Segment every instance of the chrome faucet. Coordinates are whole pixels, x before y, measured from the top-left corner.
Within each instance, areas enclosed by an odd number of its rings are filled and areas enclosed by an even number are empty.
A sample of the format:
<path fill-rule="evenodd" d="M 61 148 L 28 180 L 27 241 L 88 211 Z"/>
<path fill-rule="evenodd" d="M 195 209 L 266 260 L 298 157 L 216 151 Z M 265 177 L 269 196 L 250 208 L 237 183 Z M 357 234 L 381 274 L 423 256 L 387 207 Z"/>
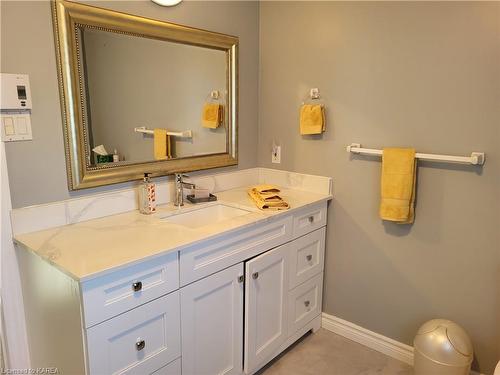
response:
<path fill-rule="evenodd" d="M 187 178 L 190 177 L 181 173 L 176 173 L 175 176 L 175 195 L 174 204 L 176 207 L 180 207 L 184 205 L 183 190 L 184 187 L 187 187 L 193 189 L 195 188 L 195 184 L 183 182 L 183 178 Z"/>

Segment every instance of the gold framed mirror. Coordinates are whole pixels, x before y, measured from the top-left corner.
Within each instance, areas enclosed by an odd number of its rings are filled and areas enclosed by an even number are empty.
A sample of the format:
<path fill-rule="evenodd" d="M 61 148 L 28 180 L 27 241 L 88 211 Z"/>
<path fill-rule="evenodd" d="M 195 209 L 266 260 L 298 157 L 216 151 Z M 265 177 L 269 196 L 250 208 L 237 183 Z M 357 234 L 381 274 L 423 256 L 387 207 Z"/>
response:
<path fill-rule="evenodd" d="M 54 0 L 52 10 L 64 131 L 66 160 L 69 190 L 74 190 L 140 179 L 147 172 L 154 176 L 234 165 L 238 163 L 237 147 L 238 85 L 238 37 L 231 36 L 62 0 Z"/>

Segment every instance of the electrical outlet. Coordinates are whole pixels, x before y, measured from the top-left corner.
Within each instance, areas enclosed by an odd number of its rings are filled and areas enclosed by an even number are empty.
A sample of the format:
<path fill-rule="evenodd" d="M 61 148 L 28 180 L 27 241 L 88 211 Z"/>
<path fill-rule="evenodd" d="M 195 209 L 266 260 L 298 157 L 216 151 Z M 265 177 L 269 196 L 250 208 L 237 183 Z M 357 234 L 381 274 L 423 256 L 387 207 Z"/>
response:
<path fill-rule="evenodd" d="M 281 163 L 281 146 L 277 146 L 277 145 L 273 147 L 272 154 L 272 163 Z"/>

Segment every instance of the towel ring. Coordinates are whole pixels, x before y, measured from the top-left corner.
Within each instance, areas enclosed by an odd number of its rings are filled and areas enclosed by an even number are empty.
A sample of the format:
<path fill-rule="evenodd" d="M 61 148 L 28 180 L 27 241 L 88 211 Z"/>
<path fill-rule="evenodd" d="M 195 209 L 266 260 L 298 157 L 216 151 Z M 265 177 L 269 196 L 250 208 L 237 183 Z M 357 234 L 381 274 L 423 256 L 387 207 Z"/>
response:
<path fill-rule="evenodd" d="M 221 104 L 223 96 L 219 90 L 213 90 L 205 97 L 205 101 L 208 102 L 215 102 Z"/>
<path fill-rule="evenodd" d="M 302 105 L 304 105 L 309 104 L 314 105 L 318 104 L 324 107 L 324 103 L 321 97 L 320 92 L 318 88 L 311 88 L 309 92 L 302 100 Z"/>

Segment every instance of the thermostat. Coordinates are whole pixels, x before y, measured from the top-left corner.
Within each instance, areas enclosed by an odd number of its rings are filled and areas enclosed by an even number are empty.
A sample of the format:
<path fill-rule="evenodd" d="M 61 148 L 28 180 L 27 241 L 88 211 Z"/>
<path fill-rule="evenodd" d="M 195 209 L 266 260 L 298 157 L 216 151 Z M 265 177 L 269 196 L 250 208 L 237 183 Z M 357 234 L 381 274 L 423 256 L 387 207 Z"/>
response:
<path fill-rule="evenodd" d="M 31 122 L 31 113 L 32 105 L 29 81 L 29 76 L 25 74 L 14 74 L 0 73 L 0 85 L 1 89 L 0 94 L 1 133 L 2 141 L 19 141 L 32 139 Z"/>

